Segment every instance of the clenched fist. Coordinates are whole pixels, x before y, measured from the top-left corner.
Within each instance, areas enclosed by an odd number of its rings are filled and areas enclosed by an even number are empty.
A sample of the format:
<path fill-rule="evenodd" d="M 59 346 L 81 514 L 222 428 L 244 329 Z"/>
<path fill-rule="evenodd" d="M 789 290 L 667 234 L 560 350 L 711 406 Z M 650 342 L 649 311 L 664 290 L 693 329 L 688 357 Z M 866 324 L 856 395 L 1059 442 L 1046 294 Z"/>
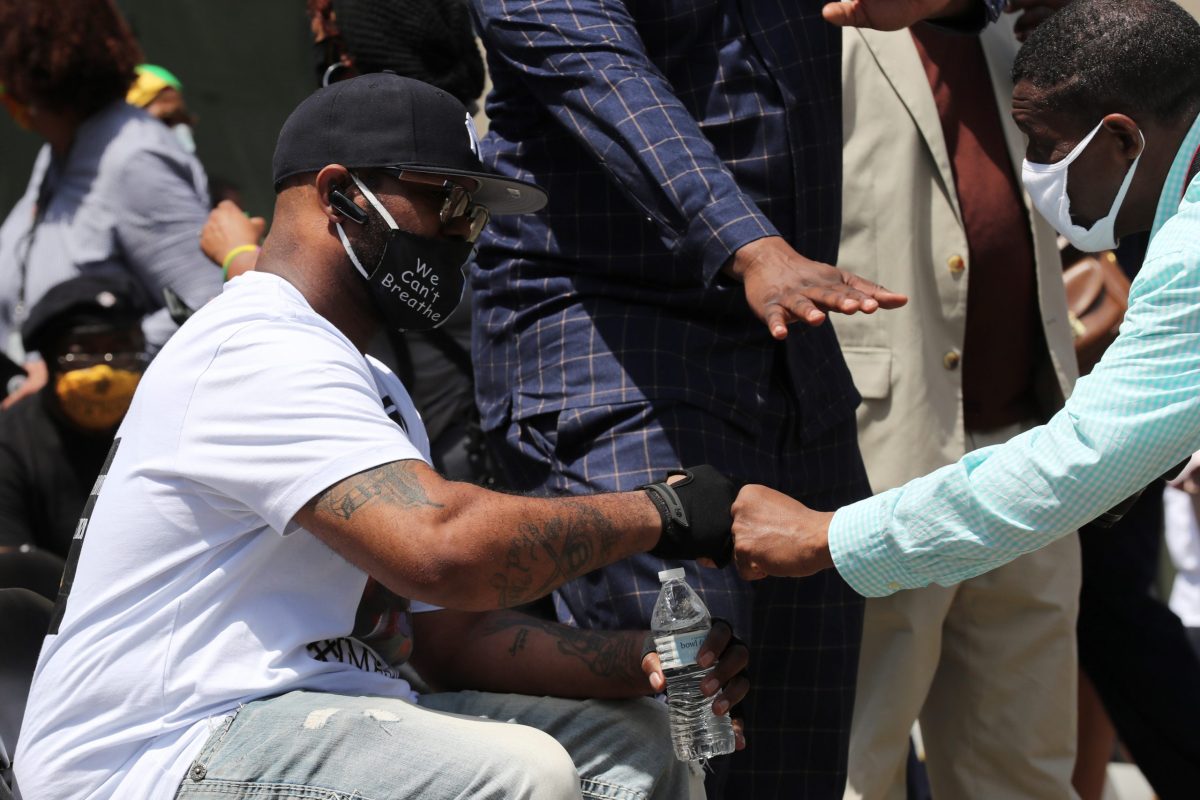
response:
<path fill-rule="evenodd" d="M 219 266 L 234 249 L 246 245 L 257 245 L 265 231 L 265 220 L 261 217 L 248 217 L 233 201 L 223 200 L 210 213 L 201 231 L 200 246 L 207 257 Z M 245 253 L 238 257 L 227 272 L 228 279 L 253 268 L 256 257 L 253 253 Z"/>
<path fill-rule="evenodd" d="M 833 566 L 828 544 L 828 528 L 834 513 L 814 511 L 786 495 L 761 485 L 746 485 L 739 493 L 733 505 L 734 561 L 742 578 L 753 581 L 767 576 L 802 577 Z"/>

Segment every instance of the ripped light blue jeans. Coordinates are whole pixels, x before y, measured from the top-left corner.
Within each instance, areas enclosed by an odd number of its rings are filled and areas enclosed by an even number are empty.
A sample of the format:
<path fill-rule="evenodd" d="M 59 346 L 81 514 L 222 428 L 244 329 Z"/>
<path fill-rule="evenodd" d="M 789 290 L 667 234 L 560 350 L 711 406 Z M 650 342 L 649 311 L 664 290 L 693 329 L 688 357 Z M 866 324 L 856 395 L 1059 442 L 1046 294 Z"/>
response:
<path fill-rule="evenodd" d="M 299 691 L 246 704 L 210 737 L 179 787 L 177 800 L 392 800 L 461 798 L 465 800 L 559 800 L 579 797 L 624 800 L 704 797 L 702 779 L 672 755 L 664 707 L 648 699 L 628 701 L 581 701 L 476 692 L 456 692 L 422 695 L 420 705 L 390 698 L 337 695 Z"/>

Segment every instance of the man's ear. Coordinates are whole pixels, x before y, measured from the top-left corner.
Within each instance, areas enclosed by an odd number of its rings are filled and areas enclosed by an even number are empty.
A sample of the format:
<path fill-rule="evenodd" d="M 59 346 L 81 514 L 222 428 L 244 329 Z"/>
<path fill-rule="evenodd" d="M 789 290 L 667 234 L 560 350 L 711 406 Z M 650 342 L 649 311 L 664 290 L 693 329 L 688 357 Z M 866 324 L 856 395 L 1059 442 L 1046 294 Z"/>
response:
<path fill-rule="evenodd" d="M 1129 161 L 1133 160 L 1141 154 L 1145 146 L 1145 141 L 1138 124 L 1127 115 L 1119 113 L 1114 113 L 1106 116 L 1103 121 L 1104 128 L 1116 136 L 1120 144 L 1122 157 Z"/>
<path fill-rule="evenodd" d="M 319 202 L 323 211 L 332 224 L 347 221 L 365 225 L 368 219 L 367 213 L 350 198 L 355 188 L 349 172 L 344 166 L 337 164 L 326 165 L 319 173 L 315 183 Z"/>

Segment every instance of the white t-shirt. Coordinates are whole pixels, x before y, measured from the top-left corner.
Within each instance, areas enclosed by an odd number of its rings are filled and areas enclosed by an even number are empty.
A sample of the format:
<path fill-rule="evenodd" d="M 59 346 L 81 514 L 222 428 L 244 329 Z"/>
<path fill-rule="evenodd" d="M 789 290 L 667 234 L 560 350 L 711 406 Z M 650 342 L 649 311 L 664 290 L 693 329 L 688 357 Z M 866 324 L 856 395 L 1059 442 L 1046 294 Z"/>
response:
<path fill-rule="evenodd" d="M 330 485 L 361 471 L 400 459 L 428 460 L 428 439 L 405 389 L 385 367 L 368 360 L 285 280 L 253 271 L 233 280 L 171 339 L 144 376 L 80 526 L 64 580 L 67 600 L 41 651 L 14 760 L 21 789 L 29 800 L 171 799 L 212 728 L 241 703 L 297 689 L 415 698 L 412 691 L 373 651 L 351 637 L 368 576 L 290 520 L 306 503 Z M 390 653 L 404 651 L 402 615 L 392 608 L 383 614 Z M 371 596 L 377 606 L 382 588 L 371 582 Z"/>

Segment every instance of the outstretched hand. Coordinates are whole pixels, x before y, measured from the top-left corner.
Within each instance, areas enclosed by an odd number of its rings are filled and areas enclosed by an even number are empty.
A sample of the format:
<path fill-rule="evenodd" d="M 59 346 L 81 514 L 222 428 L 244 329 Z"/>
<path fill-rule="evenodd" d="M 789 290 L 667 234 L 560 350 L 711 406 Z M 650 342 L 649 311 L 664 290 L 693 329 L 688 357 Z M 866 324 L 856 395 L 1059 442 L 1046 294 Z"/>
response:
<path fill-rule="evenodd" d="M 828 528 L 834 513 L 813 511 L 801 503 L 775 490 L 759 485 L 746 485 L 740 492 L 733 506 L 734 560 L 741 578 L 753 581 L 768 576 L 802 577 L 833 566 L 828 544 Z"/>
<path fill-rule="evenodd" d="M 744 698 L 751 686 L 745 672 L 749 662 L 749 651 L 745 644 L 736 638 L 729 623 L 721 619 L 714 619 L 712 627 L 697 656 L 697 663 L 704 669 L 716 663 L 715 669 L 700 685 L 701 692 L 706 696 L 715 698 L 712 706 L 714 714 L 723 715 Z M 642 660 L 642 668 L 654 693 L 665 691 L 666 683 L 659 656 L 649 639 L 647 650 Z M 746 747 L 741 722 L 735 719 L 734 724 L 737 750 Z"/>
<path fill-rule="evenodd" d="M 849 314 L 861 311 L 869 314 L 880 308 L 888 309 L 900 307 L 907 302 L 907 298 L 845 270 L 805 258 L 779 237 L 769 237 L 753 241 L 737 250 L 725 270 L 743 282 L 747 301 L 752 311 L 766 324 L 773 338 L 781 340 L 787 337 L 787 324 L 800 321 L 816 326 L 825 320 L 826 310 Z"/>
<path fill-rule="evenodd" d="M 926 19 L 955 16 L 966 13 L 974 5 L 983 0 L 850 0 L 846 2 L 830 2 L 823 7 L 822 14 L 826 21 L 839 26 L 871 28 L 886 31 L 900 30 Z"/>

